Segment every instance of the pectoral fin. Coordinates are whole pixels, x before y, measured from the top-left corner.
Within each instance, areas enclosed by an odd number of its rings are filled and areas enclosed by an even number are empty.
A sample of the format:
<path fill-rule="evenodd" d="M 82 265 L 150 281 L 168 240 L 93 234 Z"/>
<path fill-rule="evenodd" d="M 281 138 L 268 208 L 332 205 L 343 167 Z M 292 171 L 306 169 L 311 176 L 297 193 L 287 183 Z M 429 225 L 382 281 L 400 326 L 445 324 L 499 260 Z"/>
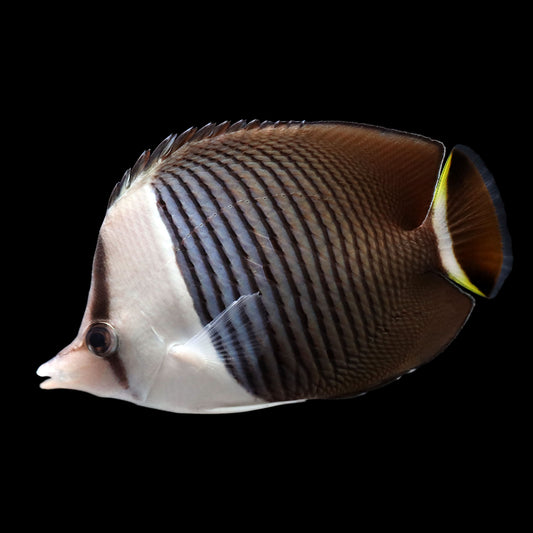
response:
<path fill-rule="evenodd" d="M 260 292 L 242 296 L 233 302 L 197 333 L 184 343 L 172 345 L 169 352 L 172 356 L 182 359 L 188 359 L 196 365 L 202 365 L 202 354 L 209 354 L 215 349 L 220 358 L 221 362 L 228 363 L 229 358 L 235 365 L 235 361 L 245 361 L 251 352 L 253 353 L 258 344 L 257 335 L 252 331 L 250 315 L 254 312 L 253 308 L 260 296 Z"/>

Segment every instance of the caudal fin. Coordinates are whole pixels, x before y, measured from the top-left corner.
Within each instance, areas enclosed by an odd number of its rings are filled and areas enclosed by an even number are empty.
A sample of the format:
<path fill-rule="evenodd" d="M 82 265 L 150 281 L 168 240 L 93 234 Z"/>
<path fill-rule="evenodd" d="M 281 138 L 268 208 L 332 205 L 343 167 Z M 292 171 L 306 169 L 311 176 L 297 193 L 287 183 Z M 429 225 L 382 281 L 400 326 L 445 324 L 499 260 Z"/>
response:
<path fill-rule="evenodd" d="M 456 283 L 477 294 L 490 298 L 496 295 L 510 271 L 512 266 L 511 240 L 506 225 L 506 217 L 502 201 L 494 179 L 479 156 L 468 147 L 457 145 L 450 154 L 442 170 L 434 195 L 431 211 L 433 225 L 437 238 L 442 265 L 447 275 Z"/>

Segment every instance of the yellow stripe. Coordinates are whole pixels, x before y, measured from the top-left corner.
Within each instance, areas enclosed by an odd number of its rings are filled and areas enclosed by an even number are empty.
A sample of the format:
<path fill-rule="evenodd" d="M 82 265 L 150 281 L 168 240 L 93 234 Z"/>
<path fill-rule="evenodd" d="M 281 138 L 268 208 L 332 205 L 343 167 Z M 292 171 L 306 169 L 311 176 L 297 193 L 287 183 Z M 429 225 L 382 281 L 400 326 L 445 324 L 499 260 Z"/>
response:
<path fill-rule="evenodd" d="M 462 286 L 474 293 L 484 297 L 488 297 L 474 285 L 473 285 L 464 271 L 461 268 L 462 276 L 458 277 L 450 273 L 448 273 L 449 278 L 457 283 Z"/>
<path fill-rule="evenodd" d="M 435 193 L 435 201 L 438 198 L 444 198 L 444 201 L 446 201 L 447 195 L 447 183 L 450 166 L 453 152 L 448 157 L 444 166 L 441 172 L 437 185 Z"/>
<path fill-rule="evenodd" d="M 442 262 L 449 278 L 458 284 L 474 293 L 483 296 L 487 296 L 477 288 L 470 280 L 458 262 L 453 249 L 453 243 L 449 229 L 447 217 L 448 184 L 448 176 L 453 153 L 452 151 L 446 162 L 440 175 L 435 191 L 432 210 L 434 227 L 438 239 Z"/>

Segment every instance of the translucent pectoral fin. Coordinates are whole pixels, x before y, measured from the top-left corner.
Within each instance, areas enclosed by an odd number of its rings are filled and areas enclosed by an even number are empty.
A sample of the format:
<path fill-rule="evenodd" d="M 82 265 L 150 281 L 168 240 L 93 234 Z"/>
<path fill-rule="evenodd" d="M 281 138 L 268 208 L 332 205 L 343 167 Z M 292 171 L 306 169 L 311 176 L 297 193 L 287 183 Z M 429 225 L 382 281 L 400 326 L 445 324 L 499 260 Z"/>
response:
<path fill-rule="evenodd" d="M 252 321 L 260 296 L 260 292 L 242 296 L 233 302 L 186 342 L 172 344 L 168 350 L 168 354 L 159 373 L 158 379 L 151 392 L 150 402 L 155 403 L 169 402 L 169 397 L 174 397 L 173 403 L 180 405 L 180 410 L 190 412 L 219 413 L 243 411 L 272 406 L 269 402 L 247 390 L 237 378 L 233 371 L 235 367 L 246 368 L 248 372 L 255 372 L 255 360 L 254 347 L 258 346 L 252 333 Z"/>
<path fill-rule="evenodd" d="M 251 323 L 249 310 L 253 312 L 252 307 L 260 297 L 260 292 L 244 295 L 233 302 L 210 322 L 203 327 L 200 331 L 183 344 L 173 346 L 173 354 L 183 354 L 191 352 L 207 352 L 212 345 L 220 353 L 229 351 L 236 353 L 244 349 L 250 350 L 256 343 L 255 336 L 251 334 Z"/>

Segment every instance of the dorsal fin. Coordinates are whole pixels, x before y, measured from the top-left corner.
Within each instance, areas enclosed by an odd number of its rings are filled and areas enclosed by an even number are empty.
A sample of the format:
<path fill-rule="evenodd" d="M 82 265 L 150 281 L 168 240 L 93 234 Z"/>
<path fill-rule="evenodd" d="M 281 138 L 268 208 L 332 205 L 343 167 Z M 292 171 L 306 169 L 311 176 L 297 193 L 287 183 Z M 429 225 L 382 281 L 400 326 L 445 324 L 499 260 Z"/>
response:
<path fill-rule="evenodd" d="M 226 121 L 219 124 L 209 123 L 200 128 L 191 127 L 179 135 L 172 134 L 165 138 L 153 151 L 145 150 L 140 156 L 132 168 L 126 170 L 121 180 L 115 185 L 108 202 L 108 209 L 115 203 L 117 199 L 137 181 L 141 175 L 145 175 L 154 168 L 154 166 L 163 161 L 182 147 L 188 144 L 228 133 L 233 133 L 242 130 L 248 130 L 267 127 L 276 127 L 281 125 L 298 126 L 305 124 L 305 122 L 291 121 L 282 122 L 262 121 L 255 119 L 250 121 L 242 120 L 233 123 Z"/>
<path fill-rule="evenodd" d="M 346 131 L 346 127 L 352 127 L 354 135 L 363 136 L 365 141 L 365 154 L 372 157 L 375 168 L 384 176 L 390 176 L 387 180 L 390 194 L 397 198 L 398 213 L 392 213 L 398 223 L 405 229 L 412 229 L 421 224 L 428 212 L 444 151 L 441 143 L 422 136 L 363 124 L 329 121 L 308 123 L 304 121 L 278 121 L 240 120 L 233 123 L 226 121 L 219 124 L 209 123 L 201 128 L 191 127 L 179 135 L 173 134 L 164 139 L 153 151 L 147 150 L 141 154 L 134 166 L 126 171 L 120 182 L 115 186 L 109 200 L 108 209 L 135 183 L 141 182 L 141 177 L 149 177 L 154 168 L 184 146 L 223 135 L 245 130 L 254 130 L 269 127 L 276 128 L 280 126 L 297 128 L 309 125 L 339 127 L 339 132 Z"/>

